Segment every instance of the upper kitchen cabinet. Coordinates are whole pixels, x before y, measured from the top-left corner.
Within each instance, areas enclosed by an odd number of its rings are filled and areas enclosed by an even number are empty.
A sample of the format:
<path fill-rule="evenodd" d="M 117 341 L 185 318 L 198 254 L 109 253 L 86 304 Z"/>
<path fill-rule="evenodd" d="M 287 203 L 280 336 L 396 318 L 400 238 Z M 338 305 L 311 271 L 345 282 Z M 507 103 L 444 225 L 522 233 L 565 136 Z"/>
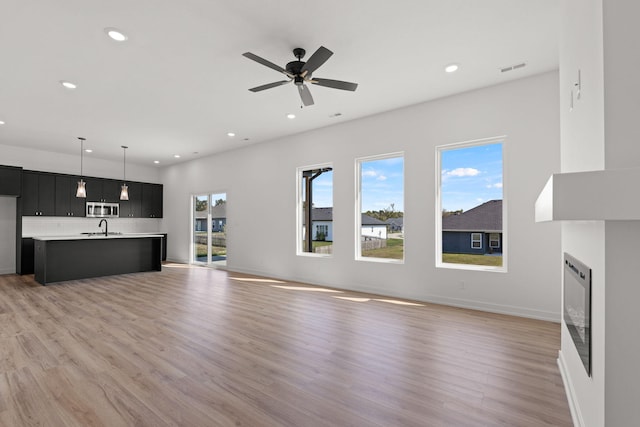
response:
<path fill-rule="evenodd" d="M 120 202 L 121 181 L 109 179 L 88 177 L 84 179 L 86 180 L 87 201 L 94 202 L 103 202 L 116 203 Z"/>
<path fill-rule="evenodd" d="M 123 182 L 115 180 L 108 179 L 104 179 L 102 183 L 102 201 L 105 202 L 116 203 L 120 202 L 121 186 Z"/>
<path fill-rule="evenodd" d="M 0 166 L 0 196 L 15 196 L 19 197 L 21 194 L 22 168 L 18 167 L 6 166 Z"/>
<path fill-rule="evenodd" d="M 66 216 L 81 217 L 85 216 L 86 199 L 76 197 L 77 183 L 80 179 L 80 176 L 55 175 L 55 216 Z"/>
<path fill-rule="evenodd" d="M 147 218 L 161 218 L 163 214 L 163 186 L 160 184 L 152 184 L 142 183 L 142 217 Z"/>
<path fill-rule="evenodd" d="M 137 182 L 127 182 L 128 190 L 129 200 L 125 201 L 119 201 L 120 205 L 120 217 L 131 217 L 138 218 L 142 216 L 141 210 L 142 202 L 142 184 Z"/>
<path fill-rule="evenodd" d="M 53 216 L 55 213 L 55 176 L 52 174 L 30 171 L 23 172 L 22 191 L 22 211 L 24 216 Z"/>

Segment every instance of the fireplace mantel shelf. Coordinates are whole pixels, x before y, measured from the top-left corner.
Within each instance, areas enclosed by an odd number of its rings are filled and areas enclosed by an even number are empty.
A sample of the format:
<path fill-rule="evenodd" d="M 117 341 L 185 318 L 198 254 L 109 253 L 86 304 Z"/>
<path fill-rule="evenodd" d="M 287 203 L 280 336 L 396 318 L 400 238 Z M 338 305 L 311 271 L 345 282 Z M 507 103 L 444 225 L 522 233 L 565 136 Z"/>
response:
<path fill-rule="evenodd" d="M 620 169 L 554 174 L 550 177 L 535 203 L 535 218 L 536 222 L 572 220 L 577 221 L 604 220 L 640 220 L 640 169 Z"/>

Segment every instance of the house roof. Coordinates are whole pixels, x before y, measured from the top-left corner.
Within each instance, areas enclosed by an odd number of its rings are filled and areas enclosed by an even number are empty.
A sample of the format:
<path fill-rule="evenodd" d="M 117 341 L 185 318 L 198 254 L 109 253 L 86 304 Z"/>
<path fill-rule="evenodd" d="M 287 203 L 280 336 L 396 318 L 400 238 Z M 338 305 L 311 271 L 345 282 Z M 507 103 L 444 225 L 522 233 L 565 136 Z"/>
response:
<path fill-rule="evenodd" d="M 222 203 L 218 205 L 211 208 L 212 219 L 226 219 L 226 203 Z M 208 213 L 206 209 L 202 211 L 196 211 L 195 216 L 196 219 L 206 219 Z"/>
<path fill-rule="evenodd" d="M 502 232 L 502 200 L 491 200 L 458 215 L 450 215 L 442 218 L 442 231 L 473 231 Z"/>
<path fill-rule="evenodd" d="M 387 219 L 386 223 L 390 225 L 401 227 L 403 226 L 403 217 L 400 217 L 396 218 L 391 218 Z"/>
<path fill-rule="evenodd" d="M 323 207 L 321 208 L 312 208 L 312 221 L 332 221 L 332 215 L 333 207 Z M 365 214 L 362 214 L 361 221 L 361 225 L 383 225 L 387 226 L 385 222 L 377 219 Z"/>

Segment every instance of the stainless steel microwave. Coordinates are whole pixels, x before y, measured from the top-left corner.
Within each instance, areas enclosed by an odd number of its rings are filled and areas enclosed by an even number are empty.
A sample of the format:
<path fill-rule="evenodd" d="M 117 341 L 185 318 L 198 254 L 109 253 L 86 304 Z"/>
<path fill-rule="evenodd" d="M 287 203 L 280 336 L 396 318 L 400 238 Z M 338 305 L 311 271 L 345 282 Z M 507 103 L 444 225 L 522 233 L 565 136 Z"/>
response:
<path fill-rule="evenodd" d="M 93 202 L 86 202 L 86 217 L 103 218 L 110 218 L 119 217 L 119 203 Z"/>

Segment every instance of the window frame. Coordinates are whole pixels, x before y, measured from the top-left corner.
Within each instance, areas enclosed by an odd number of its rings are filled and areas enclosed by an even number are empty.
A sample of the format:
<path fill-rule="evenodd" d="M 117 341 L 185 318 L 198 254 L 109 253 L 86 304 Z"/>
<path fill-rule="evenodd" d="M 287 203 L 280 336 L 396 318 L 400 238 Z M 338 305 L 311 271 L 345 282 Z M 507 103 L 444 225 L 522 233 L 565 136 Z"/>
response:
<path fill-rule="evenodd" d="M 499 249 L 500 247 L 500 233 L 489 233 L 489 248 L 494 249 Z M 493 235 L 497 236 L 496 239 L 492 239 L 492 236 L 495 236 Z M 496 242 L 496 245 L 492 245 L 492 242 Z"/>
<path fill-rule="evenodd" d="M 303 243 L 304 235 L 303 231 L 304 217 L 304 211 L 303 207 L 304 201 L 302 183 L 303 174 L 305 171 L 326 168 L 331 168 L 333 173 L 335 169 L 332 162 L 322 163 L 297 167 L 295 180 L 296 190 L 296 256 L 303 256 L 321 258 L 329 258 L 333 257 L 333 253 L 326 253 L 306 252 Z M 335 194 L 333 190 L 335 180 L 332 176 L 332 217 L 333 229 L 335 233 L 335 214 L 334 210 L 335 200 Z M 313 230 L 311 225 L 308 225 L 308 232 L 312 234 Z"/>
<path fill-rule="evenodd" d="M 362 208 L 362 197 L 361 193 L 362 187 L 362 164 L 369 161 L 373 161 L 397 158 L 401 157 L 403 161 L 403 168 L 402 185 L 403 192 L 402 196 L 403 214 L 403 222 L 406 218 L 406 209 L 405 205 L 406 197 L 406 192 L 405 151 L 394 152 L 376 155 L 359 157 L 355 158 L 355 230 L 354 237 L 355 261 L 361 261 L 394 264 L 404 264 L 406 257 L 406 235 L 403 236 L 403 259 L 368 257 L 364 257 L 361 252 Z"/>
<path fill-rule="evenodd" d="M 483 233 L 477 232 L 472 232 L 471 235 L 471 249 L 483 249 L 483 244 L 482 246 L 483 240 Z M 479 246 L 474 246 L 475 242 L 479 244 Z M 478 236 L 478 238 L 474 238 L 474 236 Z"/>
<path fill-rule="evenodd" d="M 443 144 L 435 147 L 435 180 L 436 186 L 435 191 L 436 197 L 435 204 L 435 264 L 436 268 L 495 272 L 504 273 L 508 273 L 508 252 L 507 248 L 508 236 L 508 170 L 507 164 L 508 160 L 508 139 L 507 135 L 499 136 L 459 142 Z M 464 264 L 448 263 L 442 261 L 443 254 L 442 249 L 443 240 L 442 233 L 442 153 L 449 150 L 460 149 L 484 145 L 498 144 L 502 144 L 502 261 L 502 266 L 491 266 Z"/>

